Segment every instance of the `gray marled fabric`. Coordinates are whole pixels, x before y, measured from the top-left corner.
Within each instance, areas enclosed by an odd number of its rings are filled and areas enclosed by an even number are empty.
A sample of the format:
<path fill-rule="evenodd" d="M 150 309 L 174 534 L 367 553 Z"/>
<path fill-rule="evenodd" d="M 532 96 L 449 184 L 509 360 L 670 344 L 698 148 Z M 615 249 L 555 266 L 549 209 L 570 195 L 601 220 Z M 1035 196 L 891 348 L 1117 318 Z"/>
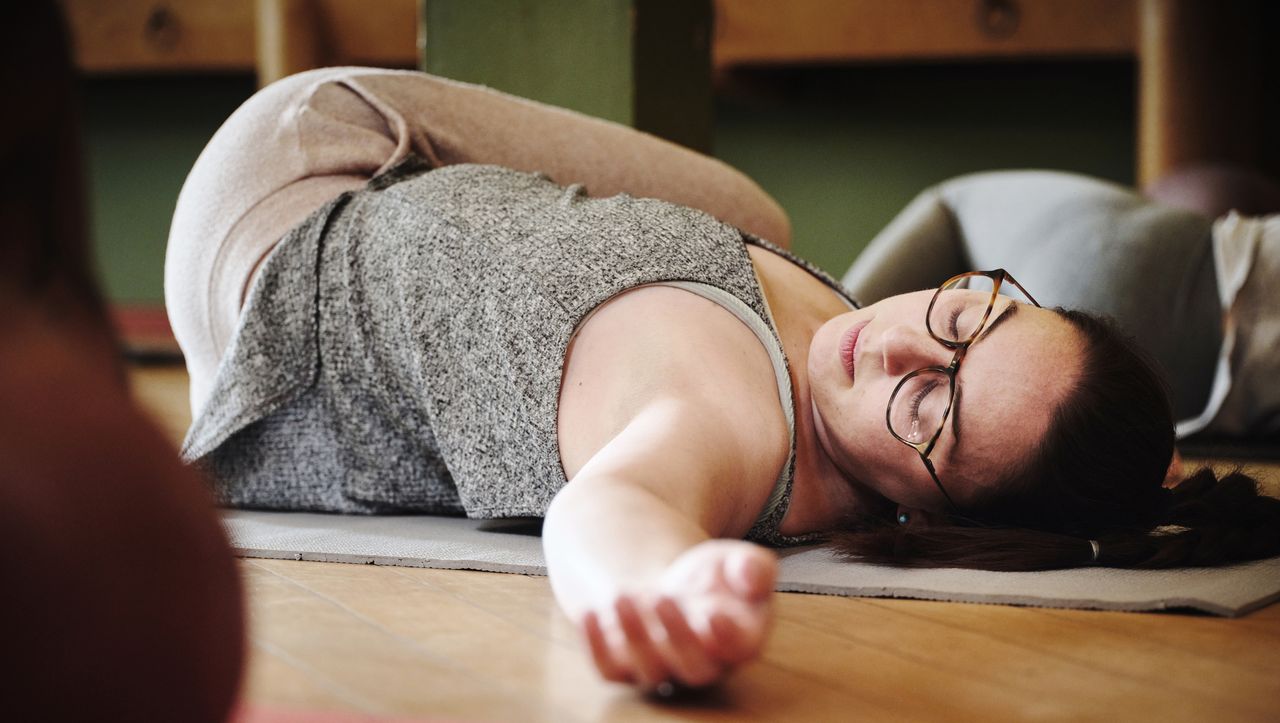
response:
<path fill-rule="evenodd" d="M 238 507 L 367 513 L 425 512 L 483 518 L 540 516 L 566 481 L 558 454 L 556 411 L 564 354 L 577 323 L 594 307 L 627 288 L 658 281 L 685 280 L 710 284 L 735 295 L 766 322 L 781 349 L 743 241 L 782 253 L 843 294 L 839 283 L 796 258 L 693 209 L 628 195 L 589 199 L 579 187 L 562 188 L 539 176 L 493 166 L 455 165 L 429 171 L 420 159 L 412 158 L 360 190 L 338 197 L 288 233 L 265 263 L 245 306 L 234 338 L 222 361 L 208 402 L 193 423 L 182 453 L 212 473 L 221 502 Z M 785 498 L 772 517 L 753 528 L 750 538 L 778 544 L 793 542 L 776 531 L 788 507 Z M 793 469 L 784 475 L 789 497 Z"/>

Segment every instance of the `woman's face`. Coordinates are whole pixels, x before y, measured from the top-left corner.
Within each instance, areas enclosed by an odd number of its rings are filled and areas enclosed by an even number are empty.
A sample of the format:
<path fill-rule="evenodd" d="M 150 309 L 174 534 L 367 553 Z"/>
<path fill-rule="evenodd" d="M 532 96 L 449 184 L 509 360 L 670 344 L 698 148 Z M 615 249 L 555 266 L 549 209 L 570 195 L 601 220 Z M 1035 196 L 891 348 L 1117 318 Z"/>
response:
<path fill-rule="evenodd" d="M 894 389 L 905 374 L 926 366 L 947 366 L 956 352 L 932 338 L 924 323 L 933 290 L 890 297 L 876 304 L 832 318 L 817 331 L 810 345 L 808 373 L 817 437 L 825 452 L 845 476 L 888 499 L 913 509 L 946 512 L 948 505 L 914 450 L 892 437 L 886 426 L 886 408 Z M 1047 431 L 1053 411 L 1071 390 L 1082 362 L 1081 338 L 1070 324 L 1052 311 L 999 297 L 982 333 L 970 347 L 956 374 L 957 397 L 942 433 L 930 456 L 942 485 L 962 509 L 981 492 L 982 486 L 1005 477 L 1030 456 Z M 975 291 L 962 293 L 961 313 L 981 316 L 990 295 Z M 852 342 L 852 370 L 845 365 L 840 348 Z"/>

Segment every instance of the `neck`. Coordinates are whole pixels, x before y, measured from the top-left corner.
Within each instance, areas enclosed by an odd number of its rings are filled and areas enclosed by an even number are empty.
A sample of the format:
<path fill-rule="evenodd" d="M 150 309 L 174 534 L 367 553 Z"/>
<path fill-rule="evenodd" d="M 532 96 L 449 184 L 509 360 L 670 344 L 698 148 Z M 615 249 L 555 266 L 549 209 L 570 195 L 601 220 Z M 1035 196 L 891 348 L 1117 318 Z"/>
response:
<path fill-rule="evenodd" d="M 750 246 L 753 262 L 789 362 L 795 409 L 796 459 L 789 506 L 780 528 L 783 534 L 791 535 L 832 530 L 840 526 L 851 516 L 876 512 L 888 502 L 845 476 L 828 456 L 817 434 L 807 374 L 809 346 L 817 329 L 831 318 L 849 310 L 843 300 L 831 289 L 803 270 L 773 254 Z"/>
<path fill-rule="evenodd" d="M 848 520 L 859 515 L 874 514 L 890 503 L 886 500 L 845 476 L 829 457 L 818 435 L 806 379 L 797 382 L 796 465 L 790 506 L 780 528 L 783 534 L 792 535 L 833 530 L 845 526 Z"/>

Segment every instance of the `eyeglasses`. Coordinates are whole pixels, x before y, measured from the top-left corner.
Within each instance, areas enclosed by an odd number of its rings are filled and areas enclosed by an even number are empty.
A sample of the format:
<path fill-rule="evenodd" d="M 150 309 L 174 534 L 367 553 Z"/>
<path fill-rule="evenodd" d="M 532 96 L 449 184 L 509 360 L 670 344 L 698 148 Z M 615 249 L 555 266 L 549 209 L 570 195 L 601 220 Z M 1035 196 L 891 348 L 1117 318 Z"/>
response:
<path fill-rule="evenodd" d="M 948 366 L 929 366 L 907 373 L 897 385 L 886 408 L 886 420 L 889 431 L 896 439 L 916 450 L 935 484 L 946 499 L 953 512 L 959 512 L 959 508 L 941 483 L 929 458 L 950 415 L 957 393 L 955 377 L 968 349 L 978 338 L 986 327 L 1003 283 L 1007 280 L 1035 306 L 1041 306 L 1004 268 L 990 271 L 969 272 L 952 277 L 937 288 L 926 313 L 926 328 L 932 338 L 948 348 L 957 350 Z"/>

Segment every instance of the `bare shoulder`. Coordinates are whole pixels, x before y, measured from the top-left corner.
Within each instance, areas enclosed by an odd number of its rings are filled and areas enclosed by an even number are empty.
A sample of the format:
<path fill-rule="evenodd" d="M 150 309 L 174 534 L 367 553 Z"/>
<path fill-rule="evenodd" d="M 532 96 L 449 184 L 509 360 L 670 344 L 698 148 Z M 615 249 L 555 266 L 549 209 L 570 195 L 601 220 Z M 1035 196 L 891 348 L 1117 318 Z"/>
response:
<path fill-rule="evenodd" d="M 789 438 L 769 356 L 753 332 L 729 312 L 709 300 L 673 287 L 651 286 L 627 292 L 604 304 L 582 327 L 566 355 L 559 401 L 558 430 L 561 460 L 570 481 L 589 465 L 595 472 L 645 469 L 630 476 L 672 502 L 712 508 L 721 534 L 744 534 L 764 505 L 789 451 Z"/>

